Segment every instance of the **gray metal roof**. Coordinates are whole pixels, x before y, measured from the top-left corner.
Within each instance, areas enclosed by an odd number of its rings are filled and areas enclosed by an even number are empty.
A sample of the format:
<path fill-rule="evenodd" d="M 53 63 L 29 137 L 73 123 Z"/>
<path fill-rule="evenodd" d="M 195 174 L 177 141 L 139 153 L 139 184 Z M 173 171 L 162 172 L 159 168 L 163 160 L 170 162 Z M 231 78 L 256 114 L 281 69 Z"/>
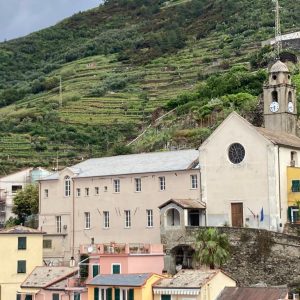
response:
<path fill-rule="evenodd" d="M 115 274 L 103 275 L 99 275 L 95 277 L 87 283 L 88 285 L 107 286 L 121 286 L 134 287 L 138 287 L 143 286 L 146 282 L 152 275 L 152 273 L 142 273 L 140 274 Z"/>
<path fill-rule="evenodd" d="M 191 150 L 170 151 L 125 155 L 115 156 L 111 157 L 95 158 L 84 161 L 69 168 L 73 173 L 77 174 L 76 178 L 85 177 L 93 177 L 110 176 L 132 174 L 137 174 L 159 172 L 177 171 L 191 169 L 199 168 L 198 162 L 199 152 L 193 149 Z M 58 179 L 59 175 L 56 173 L 43 179 L 44 180 L 53 180 Z"/>

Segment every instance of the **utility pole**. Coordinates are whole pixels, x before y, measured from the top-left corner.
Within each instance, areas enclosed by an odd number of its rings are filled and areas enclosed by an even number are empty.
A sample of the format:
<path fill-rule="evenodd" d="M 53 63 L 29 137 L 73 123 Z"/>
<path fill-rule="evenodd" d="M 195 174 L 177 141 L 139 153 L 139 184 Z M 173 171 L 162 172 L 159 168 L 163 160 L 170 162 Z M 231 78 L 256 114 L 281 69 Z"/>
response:
<path fill-rule="evenodd" d="M 281 30 L 280 17 L 280 11 L 279 0 L 273 0 L 273 2 L 275 2 L 275 38 L 275 44 L 277 52 L 277 55 L 279 59 L 279 55 L 282 50 Z"/>
<path fill-rule="evenodd" d="M 60 106 L 61 108 L 63 103 L 62 94 L 62 78 L 60 74 L 60 80 L 59 95 L 60 96 L 59 101 Z"/>

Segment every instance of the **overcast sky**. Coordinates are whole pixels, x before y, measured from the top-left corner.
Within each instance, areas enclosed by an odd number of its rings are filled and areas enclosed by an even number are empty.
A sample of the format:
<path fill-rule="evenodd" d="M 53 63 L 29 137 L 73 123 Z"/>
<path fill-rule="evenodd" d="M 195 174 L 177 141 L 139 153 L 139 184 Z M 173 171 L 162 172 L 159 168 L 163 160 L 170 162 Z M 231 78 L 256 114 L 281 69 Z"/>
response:
<path fill-rule="evenodd" d="M 77 12 L 86 10 L 98 6 L 101 2 L 101 0 L 0 0 L 0 42 L 14 38 L 26 35 L 32 32 L 55 24 L 59 21 Z"/>

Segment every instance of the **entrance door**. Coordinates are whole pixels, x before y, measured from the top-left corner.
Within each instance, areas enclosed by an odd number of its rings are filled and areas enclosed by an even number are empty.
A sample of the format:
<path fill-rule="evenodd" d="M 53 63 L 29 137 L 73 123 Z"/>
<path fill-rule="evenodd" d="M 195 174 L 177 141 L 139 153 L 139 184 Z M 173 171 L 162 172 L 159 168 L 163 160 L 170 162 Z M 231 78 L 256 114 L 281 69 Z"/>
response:
<path fill-rule="evenodd" d="M 235 227 L 242 227 L 243 225 L 243 203 L 231 203 L 231 210 L 232 226 Z"/>

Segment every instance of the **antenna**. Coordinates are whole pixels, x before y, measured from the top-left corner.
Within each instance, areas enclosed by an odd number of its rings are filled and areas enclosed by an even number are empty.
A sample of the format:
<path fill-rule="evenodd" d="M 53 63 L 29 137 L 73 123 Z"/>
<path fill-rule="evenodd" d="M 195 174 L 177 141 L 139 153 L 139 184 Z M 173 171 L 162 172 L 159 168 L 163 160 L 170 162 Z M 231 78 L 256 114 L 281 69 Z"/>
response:
<path fill-rule="evenodd" d="M 62 78 L 60 74 L 60 82 L 59 93 L 60 97 L 59 102 L 61 108 L 63 103 L 62 94 Z"/>
<path fill-rule="evenodd" d="M 275 2 L 275 39 L 275 45 L 277 49 L 277 55 L 279 59 L 279 55 L 282 50 L 282 41 L 281 32 L 280 15 L 280 11 L 281 7 L 279 5 L 279 0 L 273 0 L 273 2 Z"/>

